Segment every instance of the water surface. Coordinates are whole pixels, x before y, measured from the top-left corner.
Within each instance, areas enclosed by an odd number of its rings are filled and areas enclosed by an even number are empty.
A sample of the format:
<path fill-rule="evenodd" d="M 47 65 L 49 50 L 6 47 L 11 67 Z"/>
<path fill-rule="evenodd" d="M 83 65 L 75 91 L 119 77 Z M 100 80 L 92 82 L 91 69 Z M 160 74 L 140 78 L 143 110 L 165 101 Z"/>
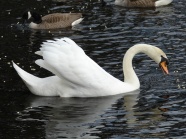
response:
<path fill-rule="evenodd" d="M 107 7 L 101 7 L 99 1 L 95 0 L 84 1 L 82 0 L 75 1 L 71 0 L 64 2 L 45 0 L 34 0 L 30 1 L 16 0 L 7 1 L 1 0 L 0 5 L 1 10 L 0 35 L 1 44 L 0 47 L 0 83 L 0 138 L 46 138 L 50 139 L 55 138 L 125 138 L 186 138 L 186 92 L 185 88 L 186 84 L 186 31 L 186 20 L 185 2 L 180 0 L 174 0 L 172 4 L 168 6 L 156 9 L 128 9 L 115 6 L 113 1 L 107 0 Z M 149 58 L 143 54 L 137 55 L 133 61 L 133 65 L 141 83 L 140 90 L 124 95 L 94 98 L 70 98 L 48 97 L 40 97 L 32 95 L 12 67 L 12 60 L 25 70 L 39 77 L 45 77 L 53 74 L 40 68 L 33 62 L 40 57 L 33 53 L 38 50 L 42 41 L 63 37 L 69 37 L 82 47 L 88 56 L 89 56 L 107 71 L 118 79 L 123 80 L 122 61 L 124 54 L 128 48 L 137 43 L 147 43 L 160 47 L 167 55 L 170 62 L 169 68 L 170 76 L 165 76 L 156 64 Z M 58 12 L 83 12 L 87 15 L 83 22 L 75 28 L 71 28 L 51 30 L 35 30 L 29 29 L 20 25 L 22 13 L 27 9 L 36 10 L 43 14 Z"/>

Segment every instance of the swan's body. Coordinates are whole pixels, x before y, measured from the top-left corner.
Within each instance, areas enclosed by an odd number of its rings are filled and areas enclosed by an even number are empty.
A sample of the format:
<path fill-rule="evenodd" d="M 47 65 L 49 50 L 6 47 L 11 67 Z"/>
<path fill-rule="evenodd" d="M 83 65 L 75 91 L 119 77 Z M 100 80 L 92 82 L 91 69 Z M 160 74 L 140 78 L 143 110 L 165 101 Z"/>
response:
<path fill-rule="evenodd" d="M 26 72 L 20 68 L 14 63 L 12 64 L 29 89 L 33 94 L 43 96 L 50 96 L 73 97 L 92 97 L 114 95 L 129 92 L 139 89 L 140 85 L 139 80 L 132 67 L 132 60 L 135 54 L 141 52 L 145 53 L 158 63 L 163 63 L 167 64 L 166 56 L 164 52 L 158 48 L 150 45 L 144 44 L 139 44 L 132 47 L 128 50 L 124 58 L 123 65 L 124 74 L 125 78 L 125 82 L 120 81 L 108 73 L 97 64 L 84 53 L 84 52 L 75 42 L 68 38 L 64 38 L 53 41 L 44 42 L 40 50 L 36 54 L 42 55 L 43 59 L 36 60 L 36 64 L 50 71 L 56 75 L 54 76 L 43 78 L 39 78 L 32 75 Z M 167 74 L 166 66 L 164 70 Z M 162 62 L 162 57 L 164 58 Z"/>
<path fill-rule="evenodd" d="M 77 25 L 78 24 L 83 20 L 82 15 L 82 13 L 55 13 L 46 15 L 42 17 L 41 16 L 41 15 L 35 12 L 29 11 L 28 11 L 24 13 L 22 18 L 25 20 L 33 19 L 33 20 L 29 25 L 30 28 L 35 29 L 51 29 L 64 28 Z"/>
<path fill-rule="evenodd" d="M 115 5 L 126 7 L 159 7 L 164 6 L 169 4 L 174 0 L 115 0 Z M 102 1 L 102 5 L 104 4 L 105 6 L 105 4 L 104 0 L 100 0 Z"/>

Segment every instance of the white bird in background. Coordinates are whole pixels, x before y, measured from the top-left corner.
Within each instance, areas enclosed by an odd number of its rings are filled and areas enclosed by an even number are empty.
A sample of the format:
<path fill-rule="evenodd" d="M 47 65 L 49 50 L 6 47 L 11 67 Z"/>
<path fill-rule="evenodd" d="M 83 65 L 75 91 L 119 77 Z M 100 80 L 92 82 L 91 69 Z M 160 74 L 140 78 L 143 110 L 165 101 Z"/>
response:
<path fill-rule="evenodd" d="M 140 88 L 140 83 L 138 78 L 133 68 L 132 63 L 132 59 L 136 54 L 141 52 L 146 54 L 156 62 L 161 67 L 165 74 L 168 74 L 168 68 L 167 70 L 168 61 L 165 53 L 160 49 L 154 46 L 146 44 L 139 44 L 135 45 L 128 50 L 125 55 L 123 60 L 124 82 L 119 80 L 108 73 L 90 58 L 86 55 L 82 48 L 77 45 L 74 41 L 68 38 L 60 38 L 62 39 L 51 40 L 44 42 L 41 46 L 40 50 L 35 53 L 43 57 L 43 59 L 36 60 L 36 64 L 44 68 L 49 71 L 50 71 L 55 75 L 49 77 L 43 78 L 39 78 L 35 76 L 30 74 L 23 70 L 14 63 L 13 62 L 13 66 L 19 75 L 33 94 L 41 96 L 49 96 L 72 97 L 93 97 L 113 95 L 130 92 L 136 90 Z"/>

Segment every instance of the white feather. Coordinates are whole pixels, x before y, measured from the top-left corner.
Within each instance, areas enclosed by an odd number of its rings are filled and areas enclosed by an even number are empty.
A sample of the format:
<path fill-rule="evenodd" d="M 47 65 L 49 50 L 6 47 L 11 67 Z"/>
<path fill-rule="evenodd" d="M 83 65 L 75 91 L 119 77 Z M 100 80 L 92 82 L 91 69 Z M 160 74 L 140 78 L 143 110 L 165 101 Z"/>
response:
<path fill-rule="evenodd" d="M 72 23 L 72 26 L 74 26 L 80 23 L 84 18 L 81 18 L 77 20 Z"/>
<path fill-rule="evenodd" d="M 170 4 L 173 0 L 159 0 L 155 2 L 155 7 L 165 6 L 166 5 Z"/>

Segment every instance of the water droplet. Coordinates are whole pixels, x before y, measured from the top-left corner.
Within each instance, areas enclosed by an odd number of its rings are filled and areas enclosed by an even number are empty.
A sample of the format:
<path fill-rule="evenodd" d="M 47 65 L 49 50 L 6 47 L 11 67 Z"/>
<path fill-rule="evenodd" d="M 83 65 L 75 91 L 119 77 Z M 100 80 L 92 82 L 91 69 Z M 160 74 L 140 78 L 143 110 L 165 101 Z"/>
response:
<path fill-rule="evenodd" d="M 178 89 L 180 89 L 180 85 L 178 83 Z"/>

